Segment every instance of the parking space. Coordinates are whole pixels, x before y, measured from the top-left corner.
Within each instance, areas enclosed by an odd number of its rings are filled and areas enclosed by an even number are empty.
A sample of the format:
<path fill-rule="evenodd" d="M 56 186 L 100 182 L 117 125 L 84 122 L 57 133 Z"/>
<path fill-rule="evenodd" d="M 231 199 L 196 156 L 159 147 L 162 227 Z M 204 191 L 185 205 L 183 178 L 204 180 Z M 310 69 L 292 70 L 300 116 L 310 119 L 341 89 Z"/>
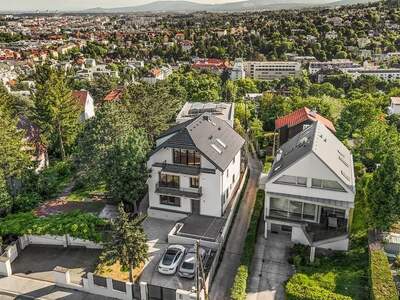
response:
<path fill-rule="evenodd" d="M 52 246 L 29 245 L 28 247 L 23 250 L 12 264 L 12 269 L 14 275 L 52 282 L 54 281 L 53 269 L 57 266 L 61 266 L 70 269 L 71 282 L 76 283 L 80 283 L 81 277 L 88 272 L 92 272 L 95 270 L 101 250 L 69 247 L 67 248 Z"/>

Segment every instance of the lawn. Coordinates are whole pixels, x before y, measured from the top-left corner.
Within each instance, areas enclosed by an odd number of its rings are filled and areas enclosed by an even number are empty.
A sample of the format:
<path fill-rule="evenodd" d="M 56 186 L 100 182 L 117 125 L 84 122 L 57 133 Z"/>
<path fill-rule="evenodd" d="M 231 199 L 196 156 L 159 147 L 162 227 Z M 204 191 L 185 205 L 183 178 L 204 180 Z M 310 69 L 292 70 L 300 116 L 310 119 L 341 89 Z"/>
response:
<path fill-rule="evenodd" d="M 104 277 L 108 277 L 116 280 L 125 281 L 129 281 L 129 273 L 122 268 L 119 262 L 116 262 L 116 263 L 110 266 L 102 265 L 104 264 L 99 264 L 96 269 L 95 274 Z M 133 277 L 134 281 L 138 278 L 139 278 L 141 274 L 144 267 L 143 263 L 141 266 L 133 270 Z"/>
<path fill-rule="evenodd" d="M 67 196 L 67 200 L 70 201 L 83 201 L 89 199 L 98 198 L 103 196 L 106 191 L 105 186 L 105 184 L 101 184 L 96 187 L 80 187 L 76 189 L 72 189 L 74 190 Z"/>

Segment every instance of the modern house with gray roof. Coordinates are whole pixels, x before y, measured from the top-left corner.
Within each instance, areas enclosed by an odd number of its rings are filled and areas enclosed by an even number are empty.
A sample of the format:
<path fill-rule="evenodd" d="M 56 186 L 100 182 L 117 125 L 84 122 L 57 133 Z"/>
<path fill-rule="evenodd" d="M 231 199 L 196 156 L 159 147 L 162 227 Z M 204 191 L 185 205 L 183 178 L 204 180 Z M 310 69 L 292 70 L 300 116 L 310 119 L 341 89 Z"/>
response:
<path fill-rule="evenodd" d="M 267 239 L 269 233 L 290 234 L 292 242 L 311 246 L 311 249 L 322 248 L 336 250 L 347 250 L 349 242 L 348 232 L 349 226 L 349 217 L 354 207 L 355 189 L 355 180 L 352 154 L 325 125 L 317 121 L 282 145 L 277 154 L 269 174 L 265 187 L 265 234 Z"/>
<path fill-rule="evenodd" d="M 182 123 L 176 125 L 161 134 L 156 141 L 156 147 L 148 161 L 148 167 L 151 171 L 151 175 L 148 181 L 149 199 L 148 215 L 152 217 L 173 220 L 179 220 L 190 215 L 199 215 L 217 217 L 223 216 L 235 192 L 235 188 L 240 178 L 241 152 L 244 140 L 227 122 L 210 112 L 206 112 Z"/>

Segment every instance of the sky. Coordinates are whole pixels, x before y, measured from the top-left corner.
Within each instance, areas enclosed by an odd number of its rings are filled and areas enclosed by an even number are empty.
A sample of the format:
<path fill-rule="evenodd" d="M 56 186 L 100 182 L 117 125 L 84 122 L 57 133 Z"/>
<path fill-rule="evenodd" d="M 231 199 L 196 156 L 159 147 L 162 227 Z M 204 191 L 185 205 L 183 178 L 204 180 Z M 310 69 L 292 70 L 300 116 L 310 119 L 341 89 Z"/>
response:
<path fill-rule="evenodd" d="M 152 2 L 155 0 L 10 0 L 0 0 L 0 10 L 6 11 L 17 10 L 67 10 L 84 9 L 97 7 L 110 8 L 115 7 L 134 6 Z M 194 2 L 213 4 L 231 2 L 241 0 L 190 0 Z M 160 0 L 163 1 L 168 1 L 166 0 Z"/>

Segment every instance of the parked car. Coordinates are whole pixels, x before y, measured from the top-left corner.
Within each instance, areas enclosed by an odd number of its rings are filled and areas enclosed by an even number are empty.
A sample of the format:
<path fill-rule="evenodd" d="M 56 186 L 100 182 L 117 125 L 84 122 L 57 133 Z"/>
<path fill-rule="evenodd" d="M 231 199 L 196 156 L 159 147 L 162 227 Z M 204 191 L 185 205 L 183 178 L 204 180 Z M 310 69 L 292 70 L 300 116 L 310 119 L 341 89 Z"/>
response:
<path fill-rule="evenodd" d="M 169 275 L 173 275 L 176 272 L 179 265 L 183 258 L 186 251 L 186 248 L 180 245 L 170 245 L 165 252 L 162 257 L 159 263 L 158 270 L 161 274 Z"/>
<path fill-rule="evenodd" d="M 180 266 L 178 271 L 178 275 L 181 277 L 192 279 L 195 275 L 196 263 L 196 251 L 194 247 L 193 247 L 188 250 Z M 201 247 L 199 249 L 199 255 L 204 265 L 209 255 L 209 251 Z"/>

